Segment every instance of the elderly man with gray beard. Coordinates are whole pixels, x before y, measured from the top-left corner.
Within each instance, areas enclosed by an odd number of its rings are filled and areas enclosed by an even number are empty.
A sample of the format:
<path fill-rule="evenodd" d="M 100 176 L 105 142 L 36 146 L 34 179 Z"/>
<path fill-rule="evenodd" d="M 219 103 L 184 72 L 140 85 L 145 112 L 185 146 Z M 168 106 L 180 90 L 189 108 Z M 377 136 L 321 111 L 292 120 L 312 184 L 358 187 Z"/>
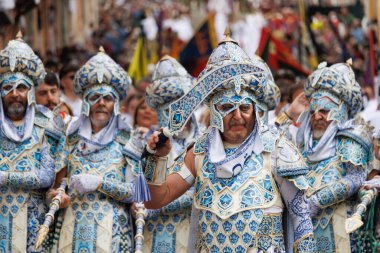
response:
<path fill-rule="evenodd" d="M 44 197 L 47 188 L 51 186 L 54 180 L 55 170 L 54 160 L 64 142 L 64 133 L 57 131 L 63 123 L 52 114 L 50 110 L 42 106 L 36 105 L 34 86 L 42 82 L 45 74 L 44 66 L 41 61 L 19 35 L 17 39 L 11 41 L 0 53 L 0 90 L 1 94 L 0 113 L 0 193 L 0 252 L 41 252 L 49 249 L 45 247 L 35 250 L 34 247 L 39 227 L 43 222 L 44 214 L 47 210 Z"/>
<path fill-rule="evenodd" d="M 306 176 L 310 188 L 307 192 L 316 240 L 317 252 L 354 252 L 357 238 L 346 233 L 344 226 L 347 217 L 351 215 L 354 205 L 354 201 L 351 197 L 356 195 L 367 174 L 367 169 L 371 148 L 371 128 L 357 115 L 362 107 L 362 98 L 361 89 L 355 78 L 350 62 L 337 64 L 327 67 L 325 63 L 321 63 L 316 71 L 310 75 L 304 88 L 305 94 L 310 103 L 309 109 L 302 113 L 298 120 L 301 124 L 296 135 L 296 142 L 309 166 L 309 172 Z M 276 121 L 282 128 L 290 122 L 286 117 L 281 117 Z"/>

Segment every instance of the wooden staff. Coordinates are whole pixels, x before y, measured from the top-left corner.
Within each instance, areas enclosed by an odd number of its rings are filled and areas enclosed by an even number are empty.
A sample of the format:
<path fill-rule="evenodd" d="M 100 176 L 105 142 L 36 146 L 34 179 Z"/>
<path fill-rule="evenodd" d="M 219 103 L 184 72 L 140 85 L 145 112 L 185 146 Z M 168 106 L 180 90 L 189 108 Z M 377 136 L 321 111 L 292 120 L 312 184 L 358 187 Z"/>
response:
<path fill-rule="evenodd" d="M 61 205 L 62 194 L 65 193 L 65 189 L 67 185 L 67 178 L 63 178 L 61 184 L 58 189 L 57 188 L 58 193 L 53 199 L 50 205 L 50 209 L 49 209 L 48 213 L 46 213 L 44 222 L 41 226 L 38 232 L 37 238 L 35 246 L 35 250 L 38 250 L 44 240 L 48 234 L 50 225 L 53 223 L 55 214 L 59 209 L 60 203 Z"/>

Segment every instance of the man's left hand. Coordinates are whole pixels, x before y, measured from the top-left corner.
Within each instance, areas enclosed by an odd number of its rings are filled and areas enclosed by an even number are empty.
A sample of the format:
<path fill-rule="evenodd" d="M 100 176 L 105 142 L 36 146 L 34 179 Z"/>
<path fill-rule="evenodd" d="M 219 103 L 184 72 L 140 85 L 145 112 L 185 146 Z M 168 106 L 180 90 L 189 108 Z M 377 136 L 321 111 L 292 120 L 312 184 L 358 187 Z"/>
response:
<path fill-rule="evenodd" d="M 76 190 L 80 195 L 97 190 L 103 179 L 99 176 L 91 174 L 80 174 L 78 175 L 73 175 L 70 180 L 70 186 Z"/>
<path fill-rule="evenodd" d="M 6 181 L 6 172 L 2 171 L 0 171 L 0 186 L 1 186 L 5 185 Z"/>

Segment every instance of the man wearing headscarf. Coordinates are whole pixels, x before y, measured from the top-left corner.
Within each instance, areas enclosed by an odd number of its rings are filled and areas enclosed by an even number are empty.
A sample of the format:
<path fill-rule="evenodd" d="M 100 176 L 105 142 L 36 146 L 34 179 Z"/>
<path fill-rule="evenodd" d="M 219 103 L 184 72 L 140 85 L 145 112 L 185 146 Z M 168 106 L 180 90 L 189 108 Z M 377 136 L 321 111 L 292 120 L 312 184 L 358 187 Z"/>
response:
<path fill-rule="evenodd" d="M 169 203 L 184 193 L 194 184 L 195 232 L 190 234 L 190 238 L 196 238 L 195 244 L 189 245 L 190 252 L 285 252 L 284 234 L 282 226 L 282 214 L 286 204 L 289 211 L 294 229 L 293 233 L 294 241 L 293 248 L 295 252 L 314 252 L 314 241 L 311 222 L 304 191 L 298 188 L 297 179 L 305 174 L 307 168 L 296 148 L 273 128 L 266 127 L 265 114 L 263 110 L 268 103 L 266 94 L 268 82 L 272 82 L 271 75 L 263 64 L 256 59 L 250 59 L 244 51 L 228 35 L 213 52 L 205 68 L 198 78 L 197 83 L 185 96 L 170 105 L 169 130 L 175 133 L 181 130 L 197 106 L 204 101 L 210 109 L 210 128 L 196 143 L 183 154 L 177 158 L 173 166 L 179 172 L 167 175 L 165 164 L 171 146 L 169 140 L 162 147 L 157 147 L 159 132 L 154 133 L 148 140 L 148 148 L 154 155 L 148 158 L 145 172 L 152 195 L 152 201 L 145 203 L 148 208 L 159 208 Z M 169 135 L 168 129 L 164 129 L 164 134 Z"/>
<path fill-rule="evenodd" d="M 187 252 L 190 223 L 190 218 L 193 196 L 193 188 L 190 188 L 187 192 L 177 199 L 165 206 L 157 210 L 147 210 L 147 215 L 145 228 L 143 252 L 161 253 L 168 252 L 176 253 Z M 194 80 L 180 64 L 173 58 L 166 55 L 157 63 L 153 76 L 152 83 L 147 87 L 146 94 L 146 100 L 149 106 L 157 111 L 159 127 L 167 127 L 169 123 L 169 105 L 181 97 L 192 88 Z M 190 144 L 194 143 L 199 134 L 196 119 L 192 117 L 185 129 L 171 139 L 173 148 L 169 154 L 167 164 L 169 168 L 173 163 L 175 158 L 185 151 Z M 177 169 L 170 169 L 167 173 L 177 173 Z"/>
<path fill-rule="evenodd" d="M 47 189 L 54 183 L 55 169 L 54 160 L 64 142 L 64 133 L 56 129 L 63 125 L 61 120 L 53 115 L 51 111 L 42 106 L 36 105 L 35 96 L 35 86 L 43 82 L 45 73 L 44 67 L 40 59 L 36 56 L 31 48 L 21 39 L 21 34 L 17 39 L 9 42 L 6 48 L 0 51 L 0 89 L 1 93 L 0 112 L 0 214 L 0 252 L 42 252 L 42 246 L 35 251 L 34 246 L 36 242 L 38 229 L 43 222 L 44 214 L 47 210 L 44 197 Z"/>
<path fill-rule="evenodd" d="M 128 147 L 128 140 L 133 140 L 131 130 L 120 117 L 120 101 L 126 96 L 128 87 L 131 83 L 130 78 L 125 71 L 108 56 L 101 47 L 98 54 L 94 56 L 84 65 L 77 72 L 74 79 L 76 93 L 82 96 L 83 102 L 80 117 L 70 122 L 67 130 L 66 159 L 61 160 L 63 169 L 57 174 L 56 181 L 57 187 L 62 179 L 67 176 L 69 183 L 68 195 L 72 198 L 70 203 L 64 203 L 61 207 L 67 207 L 64 213 L 64 217 L 58 243 L 58 252 L 133 252 L 133 226 L 128 203 L 132 203 L 134 199 L 134 185 L 135 177 L 139 169 L 137 159 Z"/>
<path fill-rule="evenodd" d="M 362 100 L 361 89 L 355 78 L 350 62 L 334 64 L 328 68 L 326 63 L 321 63 L 315 71 L 310 75 L 304 88 L 305 94 L 310 103 L 310 108 L 302 113 L 299 119 L 300 125 L 296 135 L 296 141 L 309 167 L 309 172 L 306 177 L 310 187 L 307 191 L 316 241 L 317 252 L 355 252 L 357 240 L 353 234 L 347 234 L 344 225 L 347 218 L 353 213 L 354 201 L 351 197 L 355 196 L 366 177 L 369 157 L 371 150 L 372 132 L 370 127 L 357 115 L 362 107 Z"/>

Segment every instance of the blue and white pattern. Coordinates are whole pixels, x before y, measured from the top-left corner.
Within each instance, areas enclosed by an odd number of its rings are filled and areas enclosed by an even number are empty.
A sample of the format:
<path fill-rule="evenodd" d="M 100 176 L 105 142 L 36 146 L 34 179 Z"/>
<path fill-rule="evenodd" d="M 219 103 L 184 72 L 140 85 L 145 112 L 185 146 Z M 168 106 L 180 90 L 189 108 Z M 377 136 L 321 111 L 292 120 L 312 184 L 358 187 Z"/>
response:
<path fill-rule="evenodd" d="M 292 220 L 295 228 L 296 252 L 314 252 L 314 241 L 312 235 L 312 223 L 309 215 L 304 192 L 295 188 L 293 183 L 284 178 L 276 182 L 271 171 L 281 171 L 277 166 L 284 162 L 296 161 L 304 170 L 305 166 L 299 154 L 297 159 L 292 152 L 284 153 L 295 147 L 283 145 L 284 150 L 281 156 L 277 156 L 278 152 L 273 147 L 272 160 L 268 152 L 266 157 L 272 161 L 265 166 L 271 165 L 270 169 L 264 166 L 264 153 L 258 154 L 253 153 L 247 158 L 241 173 L 230 178 L 219 178 L 215 176 L 215 165 L 209 162 L 208 156 L 204 156 L 201 174 L 196 177 L 194 204 L 199 213 L 198 234 L 198 248 L 212 252 L 247 252 L 251 249 L 255 248 L 262 252 L 272 252 L 273 248 L 281 252 L 285 251 L 284 247 L 282 227 L 281 214 L 268 217 L 264 214 L 264 210 L 269 209 L 274 206 L 281 206 L 280 190 L 292 215 Z M 208 144 L 208 133 L 197 141 L 194 150 L 195 156 L 207 154 Z M 228 154 L 234 153 L 235 149 L 225 149 Z M 285 139 L 281 136 L 280 140 Z"/>
<path fill-rule="evenodd" d="M 330 92 L 325 90 L 318 90 L 311 95 L 310 100 L 310 114 L 316 113 L 322 110 L 328 111 L 327 120 L 332 120 L 337 122 L 342 125 L 348 120 L 348 111 L 347 104 L 342 100 L 338 97 Z"/>
<path fill-rule="evenodd" d="M 68 168 L 68 175 L 69 179 L 72 175 L 87 174 L 101 175 L 102 179 L 97 191 L 90 192 L 80 195 L 73 189 L 69 189 L 71 200 L 70 211 L 74 217 L 73 224 L 63 225 L 69 227 L 75 232 L 67 236 L 66 241 L 60 239 L 60 244 L 68 243 L 75 252 L 82 250 L 85 252 L 96 252 L 97 245 L 96 240 L 100 235 L 98 235 L 99 228 L 103 223 L 107 217 L 112 217 L 112 228 L 105 233 L 112 233 L 112 245 L 104 245 L 105 250 L 107 248 L 109 252 L 129 252 L 133 251 L 133 223 L 129 212 L 125 207 L 125 203 L 133 202 L 134 186 L 131 180 L 127 178 L 127 175 L 134 174 L 136 168 L 131 169 L 131 165 L 135 166 L 138 164 L 131 161 L 125 154 L 124 148 L 125 142 L 119 142 L 115 140 L 102 149 L 86 155 L 82 153 L 77 145 L 79 137 L 77 132 L 68 137 L 68 144 L 69 158 L 66 160 Z M 61 238 L 63 233 L 67 233 L 67 227 L 63 227 L 61 231 Z"/>
<path fill-rule="evenodd" d="M 63 137 L 62 132 L 59 137 L 59 132 L 54 130 L 48 130 L 52 125 L 50 120 L 40 113 L 35 114 L 35 120 L 31 138 L 26 140 L 21 143 L 16 143 L 8 139 L 2 134 L 0 134 L 0 170 L 5 179 L 4 184 L 0 186 L 0 224 L 6 233 L 2 233 L 0 237 L 0 248 L 5 252 L 12 252 L 16 250 L 16 247 L 22 251 L 34 252 L 40 252 L 47 249 L 40 248 L 36 251 L 34 249 L 39 226 L 43 223 L 44 215 L 47 210 L 44 197 L 46 189 L 52 185 L 55 177 L 55 158 L 61 150 L 58 148 L 59 138 Z M 25 238 L 20 234 L 17 241 L 12 240 L 13 235 L 20 225 L 26 230 Z M 15 221 L 19 215 L 25 215 L 27 219 L 26 224 L 21 224 Z M 46 132 L 56 132 L 56 136 L 47 135 Z M 38 123 L 42 121 L 45 123 L 43 128 Z M 24 244 L 26 248 L 20 249 L 21 248 Z M 45 139 L 43 143 L 40 140 Z"/>
<path fill-rule="evenodd" d="M 164 127 L 168 125 L 169 119 L 169 105 L 181 97 L 190 90 L 193 86 L 194 78 L 188 74 L 186 70 L 173 58 L 167 55 L 166 54 L 157 64 L 153 76 L 152 83 L 147 87 L 146 94 L 146 101 L 149 106 L 157 111 L 159 125 Z"/>
<path fill-rule="evenodd" d="M 0 51 L 0 73 L 15 73 L 19 72 L 31 78 L 36 85 L 43 81 L 46 73 L 42 62 L 40 59 L 33 51 L 21 38 L 17 38 L 17 39 L 9 41 L 8 45 L 4 49 Z"/>
<path fill-rule="evenodd" d="M 193 196 L 193 190 L 191 189 L 184 194 L 172 202 L 158 210 L 148 210 L 149 215 L 146 220 L 143 251 L 157 253 L 171 252 L 174 253 L 187 252 L 188 242 L 187 238 L 189 232 L 190 218 Z M 159 127 L 167 127 L 169 122 L 169 105 L 187 93 L 193 86 L 193 79 L 181 65 L 173 58 L 166 55 L 157 63 L 153 76 L 152 83 L 147 87 L 146 94 L 146 100 L 149 106 L 155 109 L 158 116 Z M 192 144 L 198 135 L 198 128 L 195 117 L 191 117 L 191 121 L 188 130 L 176 134 L 171 137 L 172 149 L 168 157 L 168 164 L 167 174 L 176 173 L 181 169 L 179 164 L 183 164 L 184 152 L 188 145 Z M 152 179 L 154 171 L 154 164 L 150 157 L 145 172 L 148 180 Z M 175 157 L 177 161 L 175 166 L 171 167 Z M 176 158 L 181 152 L 183 155 Z"/>
<path fill-rule="evenodd" d="M 199 215 L 199 224 L 198 247 L 201 252 L 239 252 L 243 253 L 257 248 L 259 253 L 260 252 L 273 252 L 285 253 L 282 225 L 282 215 L 265 215 L 261 210 L 251 211 L 245 211 L 234 215 L 227 219 L 222 219 L 209 211 L 200 210 Z"/>
<path fill-rule="evenodd" d="M 350 214 L 354 203 L 346 201 L 356 193 L 361 186 L 366 177 L 366 167 L 368 162 L 369 152 L 366 148 L 356 141 L 348 137 L 348 133 L 341 135 L 337 134 L 336 139 L 336 155 L 327 159 L 317 162 L 308 162 L 310 170 L 307 177 L 310 187 L 307 191 L 312 218 L 317 247 L 318 252 L 335 252 L 337 247 L 342 247 L 341 243 L 345 243 L 346 247 L 350 247 L 350 243 L 349 237 L 336 241 L 336 231 L 344 231 L 343 224 L 339 224 L 333 223 L 337 210 L 343 207 L 348 218 Z M 303 155 L 307 158 L 307 154 L 303 151 Z M 338 215 L 342 215 L 342 210 Z M 354 244 L 350 248 L 354 249 Z"/>
<path fill-rule="evenodd" d="M 252 154 L 250 158 L 246 160 L 242 170 L 239 174 L 231 178 L 219 178 L 215 177 L 215 165 L 208 162 L 208 158 L 205 157 L 202 170 L 202 175 L 198 175 L 195 185 L 195 205 L 198 209 L 202 209 L 214 212 L 221 218 L 226 219 L 232 215 L 246 210 L 250 210 L 253 206 L 256 208 L 262 208 L 270 206 L 275 202 L 278 196 L 278 192 L 270 172 L 263 169 L 263 159 L 261 155 Z M 228 151 L 233 153 L 233 150 Z"/>
<path fill-rule="evenodd" d="M 256 97 L 257 101 L 261 101 L 265 104 L 264 86 L 267 84 L 270 73 L 268 73 L 264 66 L 254 59 L 250 59 L 246 53 L 236 44 L 230 41 L 223 42 L 213 51 L 205 68 L 198 77 L 196 85 L 184 96 L 170 105 L 169 128 L 173 133 L 180 131 L 189 119 L 196 108 L 204 101 L 208 103 L 212 96 L 219 91 L 224 89 L 231 90 L 238 94 L 244 89 L 249 90 Z M 216 127 L 222 130 L 222 122 L 218 122 Z"/>
<path fill-rule="evenodd" d="M 282 225 L 282 212 L 284 207 L 279 190 L 281 189 L 286 204 L 292 205 L 291 211 L 293 216 L 296 231 L 297 245 L 295 252 L 314 252 L 314 241 L 311 233 L 312 225 L 309 215 L 303 212 L 297 215 L 293 213 L 299 210 L 307 210 L 304 192 L 299 190 L 290 180 L 291 177 L 303 176 L 305 172 L 305 164 L 293 146 L 283 144 L 282 149 L 277 147 L 277 141 L 280 136 L 271 132 L 261 135 L 263 129 L 259 119 L 255 123 L 255 129 L 247 139 L 238 147 L 226 148 L 221 138 L 218 139 L 218 151 L 224 155 L 220 160 L 229 162 L 239 158 L 227 171 L 233 171 L 234 165 L 240 165 L 241 170 L 229 176 L 218 176 L 217 172 L 220 161 L 210 154 L 216 150 L 215 141 L 220 134 L 219 130 L 223 130 L 222 120 L 225 113 L 219 111 L 220 116 L 211 121 L 212 131 L 199 138 L 194 147 L 196 178 L 194 188 L 194 206 L 197 234 L 197 252 L 272 252 L 285 252 Z M 226 99 L 236 107 L 242 103 L 253 103 L 264 112 L 276 104 L 277 98 L 270 97 L 277 92 L 270 72 L 261 59 L 250 59 L 246 53 L 231 39 L 227 37 L 214 51 L 210 57 L 206 67 L 199 76 L 196 85 L 186 94 L 170 106 L 169 129 L 173 134 L 179 132 L 189 119 L 197 106 L 204 101 L 209 107 Z M 176 160 L 172 170 L 181 175 L 190 172 L 183 163 L 183 156 Z M 159 245 L 161 249 L 166 249 L 170 242 L 166 241 Z M 261 140 L 274 142 L 261 144 Z M 153 171 L 155 166 L 147 168 Z M 276 174 L 283 173 L 283 178 Z M 147 175 L 153 177 L 152 172 Z M 293 176 L 291 168 L 295 171 Z M 273 87 L 267 88 L 268 84 Z"/>
<path fill-rule="evenodd" d="M 85 65 L 80 68 L 77 72 L 74 79 L 75 91 L 79 95 L 83 94 L 84 90 L 94 85 L 100 85 L 104 84 L 112 86 L 118 93 L 120 97 L 120 100 L 126 97 L 128 88 L 131 84 L 131 79 L 125 71 L 117 64 L 101 49 L 97 54 L 87 61 Z"/>
<path fill-rule="evenodd" d="M 325 61 L 318 66 L 318 68 L 308 78 L 305 88 L 305 94 L 309 99 L 312 94 L 319 90 L 327 90 L 332 93 L 338 97 L 346 103 L 348 107 L 348 114 L 350 118 L 353 118 L 362 108 L 363 103 L 362 98 L 361 89 L 360 85 L 356 82 L 354 73 L 350 65 L 346 63 L 340 63 L 327 67 Z"/>

